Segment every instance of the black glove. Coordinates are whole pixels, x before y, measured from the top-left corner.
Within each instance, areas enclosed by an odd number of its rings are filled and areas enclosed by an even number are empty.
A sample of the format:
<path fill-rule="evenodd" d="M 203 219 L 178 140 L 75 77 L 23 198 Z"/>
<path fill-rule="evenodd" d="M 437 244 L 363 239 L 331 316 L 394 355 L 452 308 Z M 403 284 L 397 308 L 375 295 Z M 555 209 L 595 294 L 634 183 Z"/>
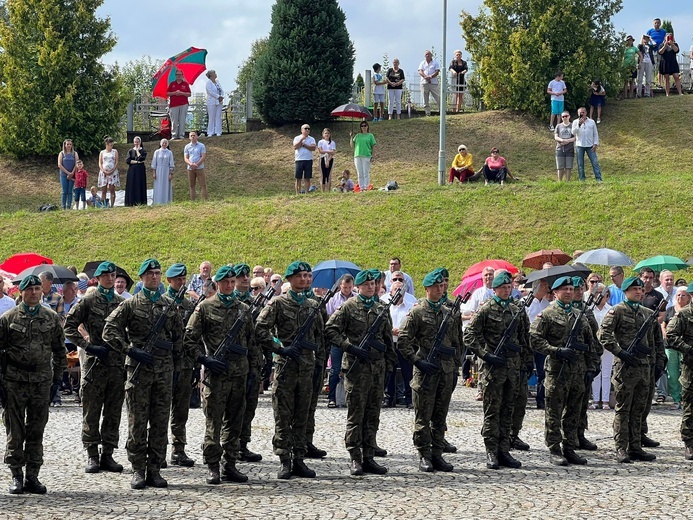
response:
<path fill-rule="evenodd" d="M 279 347 L 278 353 L 282 356 L 296 361 L 300 358 L 301 352 L 299 348 L 289 347 Z"/>
<path fill-rule="evenodd" d="M 85 349 L 87 353 L 92 355 L 98 358 L 101 362 L 105 364 L 108 360 L 109 348 L 104 345 L 98 345 L 88 344 Z"/>
<path fill-rule="evenodd" d="M 145 365 L 152 365 L 154 362 L 154 356 L 147 352 L 142 349 L 136 347 L 132 347 L 128 352 L 127 355 L 136 361 Z"/>
<path fill-rule="evenodd" d="M 493 367 L 502 367 L 506 365 L 506 360 L 501 356 L 496 355 L 492 353 L 487 353 L 482 356 L 482 360 Z"/>
<path fill-rule="evenodd" d="M 439 368 L 435 364 L 423 359 L 418 359 L 420 360 L 415 361 L 414 365 L 422 372 L 427 375 L 432 375 L 438 372 Z"/>
<path fill-rule="evenodd" d="M 657 382 L 663 374 L 664 370 L 662 367 L 656 366 L 654 368 L 654 372 L 655 382 Z"/>
<path fill-rule="evenodd" d="M 528 362 L 525 367 L 525 369 L 528 375 L 530 376 L 533 374 L 534 368 L 534 362 L 532 361 L 533 362 Z"/>
<path fill-rule="evenodd" d="M 556 353 L 556 357 L 560 360 L 566 362 L 574 362 L 577 360 L 578 356 L 577 352 L 569 348 L 563 347 L 558 349 Z"/>
<path fill-rule="evenodd" d="M 192 388 L 195 388 L 199 386 L 201 374 L 200 367 L 199 365 L 195 367 L 193 371 L 191 384 Z"/>
<path fill-rule="evenodd" d="M 218 374 L 224 373 L 227 369 L 228 366 L 226 360 L 219 360 L 214 358 L 210 356 L 198 356 L 197 361 L 203 365 L 213 373 Z"/>
<path fill-rule="evenodd" d="M 370 357 L 369 352 L 354 345 L 348 345 L 347 352 L 353 355 L 362 361 L 366 362 L 370 362 Z"/>
<path fill-rule="evenodd" d="M 247 375 L 246 384 L 246 394 L 250 395 L 249 394 L 254 391 L 257 393 L 258 390 L 255 388 L 258 378 L 257 373 L 251 370 Z"/>
<path fill-rule="evenodd" d="M 635 367 L 639 365 L 638 358 L 637 360 L 636 356 L 630 353 L 625 350 L 621 350 L 616 356 L 628 367 Z"/>
<path fill-rule="evenodd" d="M 589 371 L 589 370 L 585 372 L 584 379 L 586 387 L 587 387 L 591 386 L 592 382 L 596 375 L 597 374 L 593 371 Z"/>

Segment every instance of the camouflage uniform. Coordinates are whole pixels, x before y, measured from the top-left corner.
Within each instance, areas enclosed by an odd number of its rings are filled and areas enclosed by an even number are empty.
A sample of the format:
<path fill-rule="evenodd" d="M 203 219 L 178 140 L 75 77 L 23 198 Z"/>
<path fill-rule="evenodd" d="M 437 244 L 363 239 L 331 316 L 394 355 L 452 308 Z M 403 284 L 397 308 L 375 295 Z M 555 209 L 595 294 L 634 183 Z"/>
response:
<path fill-rule="evenodd" d="M 259 392 L 261 381 L 261 372 L 264 365 L 264 359 L 261 348 L 257 347 L 254 355 L 248 359 L 249 367 L 246 384 L 245 399 L 245 409 L 243 415 L 240 436 L 240 444 L 246 444 L 251 442 L 252 428 L 252 421 L 254 420 L 259 398 Z M 239 296 L 237 299 L 247 305 L 251 305 L 254 300 L 249 291 L 244 294 Z"/>
<path fill-rule="evenodd" d="M 518 353 L 506 348 L 504 356 L 506 362 L 504 366 L 491 367 L 485 360 L 482 364 L 481 378 L 484 388 L 483 400 L 484 418 L 482 433 L 487 453 L 508 453 L 510 449 L 510 439 L 514 405 L 519 383 L 520 372 L 530 351 L 528 334 L 529 322 L 524 308 L 513 302 L 503 306 L 495 297 L 486 302 L 472 318 L 464 333 L 464 344 L 480 358 L 493 353 L 515 314 L 520 313 L 512 342 L 522 349 Z"/>
<path fill-rule="evenodd" d="M 195 369 L 195 360 L 183 355 L 180 361 L 179 367 L 177 367 L 178 375 L 175 387 L 173 386 L 170 416 L 170 420 L 171 442 L 174 453 L 183 451 L 187 443 L 186 426 L 189 417 L 190 399 L 192 392 L 193 373 Z M 176 307 L 181 319 L 181 325 L 185 327 L 185 318 L 190 316 L 195 306 L 190 300 L 183 298 L 179 303 L 178 301 Z M 175 295 L 175 291 L 171 294 L 172 290 L 169 287 L 168 295 L 172 297 Z"/>
<path fill-rule="evenodd" d="M 656 323 L 653 329 L 655 337 L 655 352 L 650 361 L 650 385 L 645 409 L 643 412 L 641 432 L 642 430 L 642 437 L 645 437 L 649 430 L 647 419 L 651 410 L 652 404 L 655 396 L 657 381 L 654 373 L 659 372 L 661 378 L 661 373 L 666 367 L 668 359 L 666 355 L 666 350 L 664 338 L 659 323 Z M 652 444 L 649 446 L 654 447 L 659 446 L 659 442 L 648 439 Z"/>
<path fill-rule="evenodd" d="M 379 422 L 381 404 L 384 392 L 385 374 L 397 362 L 392 339 L 392 323 L 388 312 L 375 339 L 386 345 L 386 352 L 381 352 L 374 348 L 370 348 L 370 363 L 359 361 L 354 367 L 357 358 L 346 350 L 351 346 L 357 347 L 384 306 L 380 301 L 375 301 L 369 309 L 358 296 L 348 300 L 334 313 L 330 317 L 325 328 L 325 336 L 328 344 L 340 346 L 345 352 L 342 363 L 342 371 L 349 376 L 344 379 L 347 408 L 347 421 L 345 439 L 345 446 L 352 456 L 352 460 L 373 459 Z"/>
<path fill-rule="evenodd" d="M 181 319 L 171 298 L 164 294 L 154 303 L 145 294 L 143 290 L 121 304 L 107 319 L 102 338 L 116 351 L 126 354 L 134 347 L 142 349 L 148 336 L 166 305 L 169 305 L 166 323 L 157 338 L 172 343 L 172 350 L 153 348 L 154 363 L 150 366 L 141 363 L 137 376 L 138 384 L 128 387 L 126 383 L 126 402 L 128 413 L 128 439 L 125 447 L 134 472 L 148 471 L 158 473 L 166 452 L 168 422 L 171 408 L 172 384 L 173 373 L 180 365 L 183 354 L 183 329 Z M 128 382 L 138 363 L 128 355 L 125 362 Z M 186 352 L 189 358 L 194 359 L 196 352 Z"/>
<path fill-rule="evenodd" d="M 545 443 L 552 453 L 559 449 L 562 441 L 564 451 L 579 449 L 578 430 L 585 388 L 584 377 L 586 370 L 595 371 L 599 362 L 592 336 L 590 325 L 587 319 L 583 315 L 578 342 L 588 345 L 588 352 L 577 352 L 577 360 L 573 362 L 564 362 L 558 359 L 557 352 L 566 346 L 572 327 L 579 315 L 571 306 L 567 309 L 561 308 L 559 301 L 555 301 L 538 315 L 530 327 L 530 336 L 531 346 L 534 350 L 547 356 L 544 364 L 546 374 Z"/>
<path fill-rule="evenodd" d="M 586 381 L 586 386 L 583 395 L 583 400 L 578 429 L 578 435 L 580 444 L 582 448 L 593 449 L 597 447 L 594 444 L 585 440 L 584 435 L 584 431 L 588 429 L 588 422 L 587 411 L 592 394 L 590 384 Z M 584 315 L 589 323 L 592 336 L 592 344 L 595 350 L 594 354 L 601 359 L 603 352 L 603 348 L 597 338 L 599 327 L 592 309 L 587 308 Z M 573 306 L 577 312 L 580 312 L 585 303 L 581 301 L 573 301 Z M 596 368 L 597 371 L 601 365 L 601 361 Z M 596 377 L 596 370 L 594 373 Z"/>
<path fill-rule="evenodd" d="M 682 407 L 681 438 L 686 448 L 685 457 L 689 460 L 693 460 L 693 304 L 688 304 L 677 313 L 669 322 L 666 335 L 668 348 L 676 350 L 683 354 L 680 380 L 682 387 L 681 401 Z"/>
<path fill-rule="evenodd" d="M 308 349 L 303 349 L 297 362 L 278 355 L 275 364 L 275 375 L 272 387 L 272 400 L 275 422 L 275 433 L 273 437 L 274 453 L 282 458 L 293 455 L 294 459 L 303 460 L 306 450 L 306 429 L 309 409 L 312 396 L 312 380 L 315 364 L 315 353 Z M 310 309 L 318 305 L 313 299 L 306 298 L 300 303 L 293 299 L 289 293 L 272 299 L 262 310 L 256 322 L 256 340 L 266 353 L 278 353 L 281 345 L 274 341 L 275 334 L 283 346 L 288 347 L 308 315 Z M 318 314 L 306 339 L 319 345 L 322 340 L 322 319 Z"/>
<path fill-rule="evenodd" d="M 101 443 L 103 454 L 111 454 L 118 446 L 120 424 L 125 393 L 124 385 L 125 381 L 124 354 L 110 349 L 106 365 L 94 355 L 84 352 L 85 364 L 81 367 L 83 376 L 91 370 L 91 382 L 82 379 L 80 390 L 83 410 L 82 441 L 89 457 L 98 457 L 98 448 Z M 106 319 L 125 299 L 114 292 L 111 302 L 97 290 L 85 295 L 68 313 L 64 327 L 66 337 L 74 344 L 85 350 L 90 345 L 104 345 L 102 334 Z M 89 341 L 84 339 L 78 329 L 81 324 L 89 335 Z M 103 419 L 99 428 L 101 416 Z"/>
<path fill-rule="evenodd" d="M 327 344 L 324 339 L 320 342 L 320 347 L 316 353 L 315 365 L 312 380 L 312 393 L 306 429 L 306 440 L 309 447 L 313 447 L 313 440 L 315 429 L 315 414 L 317 407 L 319 396 L 323 389 L 324 383 L 324 378 L 327 360 Z M 321 313 L 323 323 L 327 322 L 329 317 L 323 306 Z M 311 297 L 315 302 L 320 302 L 320 298 L 313 295 L 311 290 Z"/>
<path fill-rule="evenodd" d="M 611 308 L 602 321 L 598 336 L 603 347 L 613 353 L 615 357 L 612 381 L 616 395 L 616 405 L 613 427 L 616 450 L 641 451 L 642 419 L 647 403 L 651 381 L 651 366 L 656 355 L 656 339 L 662 337 L 652 330 L 658 326 L 651 327 L 642 342 L 643 346 L 652 349 L 652 353 L 648 355 L 637 353 L 637 366 L 629 367 L 619 357 L 620 352 L 627 350 L 629 345 L 646 319 L 651 315 L 652 311 L 638 304 L 631 305 L 626 300 Z"/>
<path fill-rule="evenodd" d="M 457 313 L 451 319 L 441 346 L 454 349 L 457 353 L 453 356 L 441 356 L 440 368 L 435 374 L 425 375 L 415 366 L 411 383 L 415 417 L 413 442 L 421 457 L 431 458 L 431 454 L 442 456 L 445 446 L 446 421 L 454 383 L 454 377 L 461 358 L 461 316 Z M 445 315 L 452 312 L 451 305 L 435 309 L 423 297 L 408 313 L 400 329 L 397 344 L 397 348 L 404 358 L 413 365 L 420 359 L 427 359 Z"/>
<path fill-rule="evenodd" d="M 225 373 L 217 374 L 207 369 L 205 377 L 208 383 L 203 390 L 204 399 L 203 406 L 206 419 L 206 426 L 203 447 L 203 459 L 206 464 L 211 465 L 219 463 L 223 455 L 225 463 L 235 463 L 239 458 L 239 440 L 245 406 L 246 380 L 249 368 L 249 362 L 256 363 L 261 354 L 255 344 L 252 320 L 246 304 L 235 300 L 227 307 L 217 295 L 199 304 L 186 327 L 185 342 L 186 350 L 196 350 L 200 356 L 213 356 L 238 318 L 245 316 L 245 321 L 235 340 L 237 344 L 249 350 L 246 354 L 228 353 L 224 359 L 228 365 Z"/>
<path fill-rule="evenodd" d="M 510 437 L 511 441 L 511 445 L 517 446 L 518 441 L 522 444 L 526 444 L 518 438 L 523 426 L 529 393 L 529 388 L 528 383 L 534 369 L 534 354 L 531 348 L 523 349 L 520 361 L 520 369 L 518 379 L 518 386 L 513 406 Z M 527 444 L 524 449 L 529 449 Z"/>
<path fill-rule="evenodd" d="M 21 304 L 5 312 L 0 318 L 0 358 L 2 366 L 2 389 L 4 394 L 3 415 L 6 431 L 6 450 L 4 461 L 10 468 L 13 474 L 22 474 L 22 467 L 26 465 L 26 477 L 37 477 L 43 462 L 43 435 L 49 414 L 49 398 L 52 384 L 59 384 L 67 364 L 65 341 L 61 320 L 55 312 L 38 304 L 33 317 L 26 305 Z"/>

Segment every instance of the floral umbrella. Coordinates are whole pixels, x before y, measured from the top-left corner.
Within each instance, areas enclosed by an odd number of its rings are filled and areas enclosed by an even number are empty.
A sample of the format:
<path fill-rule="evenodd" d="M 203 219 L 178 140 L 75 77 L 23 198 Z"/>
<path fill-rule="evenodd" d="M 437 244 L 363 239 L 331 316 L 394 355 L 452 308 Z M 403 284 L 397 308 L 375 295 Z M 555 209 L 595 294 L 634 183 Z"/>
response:
<path fill-rule="evenodd" d="M 169 84 L 175 80 L 175 70 L 180 70 L 183 74 L 185 80 L 191 85 L 202 72 L 206 70 L 206 62 L 207 50 L 191 47 L 190 48 L 170 58 L 166 61 L 152 78 L 152 97 L 165 99 L 169 96 L 166 95 Z"/>

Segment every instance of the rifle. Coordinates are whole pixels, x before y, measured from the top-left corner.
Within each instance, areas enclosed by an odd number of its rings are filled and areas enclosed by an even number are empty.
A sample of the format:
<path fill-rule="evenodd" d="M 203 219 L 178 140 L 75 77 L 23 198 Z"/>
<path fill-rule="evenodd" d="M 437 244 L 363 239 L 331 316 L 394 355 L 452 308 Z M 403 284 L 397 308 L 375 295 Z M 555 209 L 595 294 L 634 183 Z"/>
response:
<path fill-rule="evenodd" d="M 187 290 L 186 286 L 183 284 L 170 303 L 164 306 L 162 312 L 144 343 L 143 350 L 150 354 L 157 348 L 164 350 L 172 350 L 173 345 L 169 341 L 157 339 L 159 334 L 165 325 L 168 318 L 168 312 L 172 305 L 175 305 L 175 300 L 183 298 Z M 129 389 L 139 384 L 138 376 L 142 363 L 138 362 L 128 380 L 126 381 L 125 388 Z"/>
<path fill-rule="evenodd" d="M 268 286 L 265 291 L 257 295 L 255 299 L 252 304 L 253 310 L 252 316 L 254 321 L 258 318 L 259 314 L 266 303 L 273 298 L 275 294 L 279 291 L 282 283 L 278 281 L 273 285 Z"/>
<path fill-rule="evenodd" d="M 100 363 L 100 359 L 99 358 L 95 356 L 94 358 L 94 362 L 82 377 L 86 382 L 91 383 L 93 382 L 93 379 L 92 372 L 95 366 Z M 110 346 L 106 343 L 103 343 L 103 346 L 107 347 L 110 350 L 112 350 Z"/>
<path fill-rule="evenodd" d="M 434 341 L 426 359 L 426 361 L 435 365 L 440 369 L 442 356 L 454 357 L 456 353 L 455 347 L 444 347 L 442 343 L 447 333 L 450 323 L 451 318 L 460 311 L 460 306 L 467 303 L 472 294 L 469 290 L 464 296 L 458 295 L 453 303 L 451 310 L 445 314 L 443 319 L 439 327 Z M 427 389 L 428 385 L 427 374 L 423 374 L 423 387 Z"/>
<path fill-rule="evenodd" d="M 256 296 L 254 300 L 247 310 L 238 316 L 222 341 L 213 354 L 212 358 L 218 360 L 223 360 L 227 358 L 229 354 L 237 354 L 241 356 L 246 356 L 249 350 L 237 342 L 237 337 L 245 324 L 248 316 L 255 316 L 256 308 L 258 315 L 264 302 L 270 298 L 276 290 L 279 282 L 276 285 L 267 287 L 266 291 Z M 205 386 L 211 386 L 208 380 L 211 371 L 205 370 L 205 376 L 202 382 Z"/>
<path fill-rule="evenodd" d="M 505 330 L 493 354 L 504 358 L 506 350 L 509 350 L 517 353 L 521 352 L 521 347 L 512 341 L 518 324 L 521 313 L 525 312 L 524 309 L 530 305 L 534 298 L 533 290 L 524 298 L 520 300 L 522 307 L 518 312 L 514 314 L 510 323 Z"/>
<path fill-rule="evenodd" d="M 402 287 L 399 287 L 391 297 L 388 303 L 383 308 L 371 325 L 357 347 L 355 348 L 369 352 L 373 348 L 381 352 L 386 352 L 387 346 L 383 343 L 376 340 L 376 335 L 381 327 L 385 317 L 389 312 L 391 305 L 396 304 L 403 295 Z M 356 366 L 360 358 L 356 357 L 354 362 L 350 367 L 345 376 L 348 377 L 353 368 Z"/>
<path fill-rule="evenodd" d="M 666 309 L 667 300 L 663 299 L 655 310 L 641 326 L 636 335 L 631 342 L 626 350 L 629 354 L 637 355 L 637 353 L 648 355 L 652 352 L 652 348 L 649 348 L 642 345 L 642 342 L 652 324 L 657 321 L 659 313 L 662 312 Z"/>

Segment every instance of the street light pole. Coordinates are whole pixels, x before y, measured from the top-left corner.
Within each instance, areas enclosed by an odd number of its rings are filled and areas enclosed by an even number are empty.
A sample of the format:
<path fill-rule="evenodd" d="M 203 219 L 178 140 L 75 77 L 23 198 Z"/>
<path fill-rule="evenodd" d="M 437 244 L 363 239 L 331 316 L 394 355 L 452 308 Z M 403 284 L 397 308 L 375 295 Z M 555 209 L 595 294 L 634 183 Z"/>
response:
<path fill-rule="evenodd" d="M 439 105 L 440 117 L 439 142 L 438 175 L 438 184 L 441 186 L 445 185 L 446 179 L 445 180 L 446 160 L 445 153 L 446 131 L 446 120 L 447 94 L 447 71 L 444 67 L 446 56 L 447 5 L 447 0 L 443 0 L 442 31 L 442 58 L 440 61 L 442 64 L 439 76 L 441 79 L 439 83 L 440 87 L 440 101 Z"/>

